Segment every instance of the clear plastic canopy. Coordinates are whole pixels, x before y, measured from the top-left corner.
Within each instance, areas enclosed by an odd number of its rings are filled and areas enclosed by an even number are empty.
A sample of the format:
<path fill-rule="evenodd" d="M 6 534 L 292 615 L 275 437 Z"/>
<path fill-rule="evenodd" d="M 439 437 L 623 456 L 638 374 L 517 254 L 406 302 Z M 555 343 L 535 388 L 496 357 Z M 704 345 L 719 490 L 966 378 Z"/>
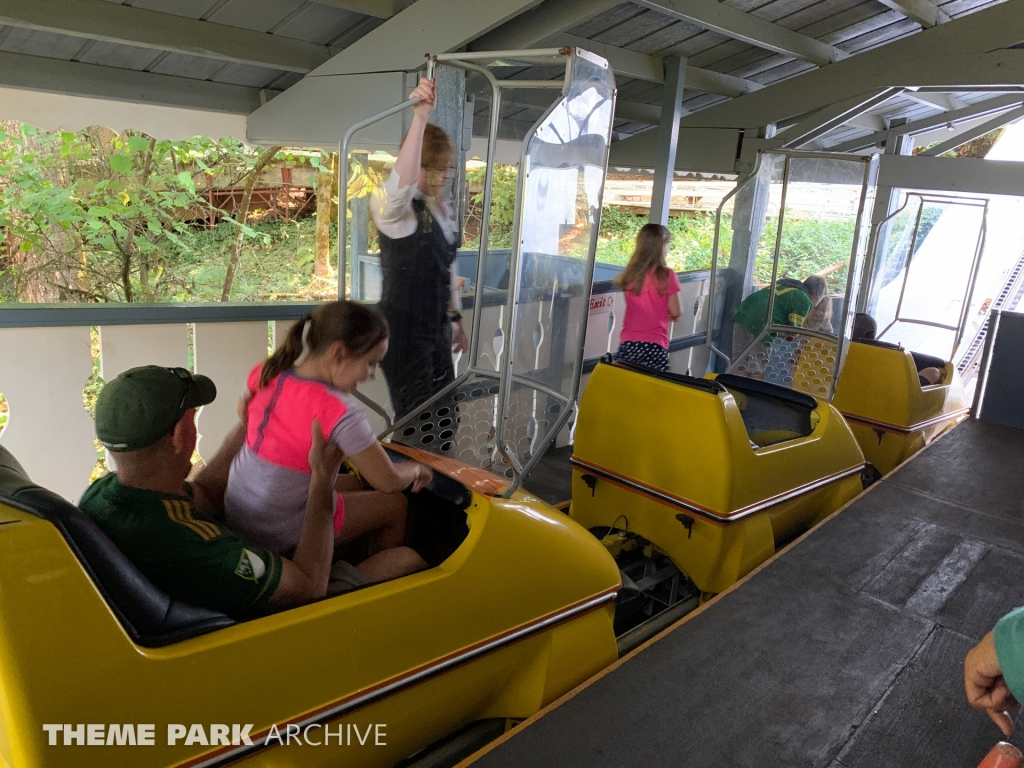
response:
<path fill-rule="evenodd" d="M 832 397 L 850 335 L 867 242 L 877 169 L 877 158 L 817 153 L 775 151 L 761 153 L 757 170 L 718 210 L 708 344 L 727 363 L 726 372 L 774 383 L 827 400 Z M 804 233 L 809 224 L 829 230 L 828 254 L 807 253 Z M 739 212 L 732 216 L 732 205 L 744 189 L 746 196 Z M 832 262 L 821 268 L 822 255 Z M 814 258 L 816 271 L 806 266 Z M 752 269 L 741 272 L 752 259 Z"/>
<path fill-rule="evenodd" d="M 506 461 L 518 469 L 545 448 L 574 405 L 582 361 L 582 347 L 588 311 L 601 206 L 614 109 L 615 79 L 606 61 L 583 51 L 577 51 L 572 60 L 568 92 L 539 122 L 526 140 L 521 165 L 511 287 L 507 309 L 511 318 L 508 353 L 502 372 L 498 411 L 504 415 L 498 426 L 498 446 Z"/>
<path fill-rule="evenodd" d="M 905 348 L 950 360 L 963 336 L 970 302 L 984 248 L 988 203 L 986 199 L 908 193 L 899 209 L 889 217 L 886 236 L 876 249 L 868 309 L 878 324 L 878 339 L 902 344 Z"/>

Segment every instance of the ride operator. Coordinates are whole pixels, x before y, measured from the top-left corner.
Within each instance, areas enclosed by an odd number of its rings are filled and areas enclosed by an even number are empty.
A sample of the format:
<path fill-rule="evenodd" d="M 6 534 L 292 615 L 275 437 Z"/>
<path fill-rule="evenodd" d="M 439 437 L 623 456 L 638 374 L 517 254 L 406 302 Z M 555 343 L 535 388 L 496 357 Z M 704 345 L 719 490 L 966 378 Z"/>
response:
<path fill-rule="evenodd" d="M 382 190 L 376 193 L 371 212 L 379 233 L 383 284 L 379 307 L 391 327 L 391 345 L 381 365 L 385 375 L 395 416 L 406 414 L 455 378 L 452 354 L 469 348 L 460 312 L 462 302 L 457 288 L 456 255 L 460 240 L 460 226 L 450 188 L 457 156 L 451 140 L 441 128 L 426 121 L 435 104 L 434 82 L 423 77 L 409 97 L 420 99 L 413 109 L 412 124 L 402 144 L 393 169 Z"/>

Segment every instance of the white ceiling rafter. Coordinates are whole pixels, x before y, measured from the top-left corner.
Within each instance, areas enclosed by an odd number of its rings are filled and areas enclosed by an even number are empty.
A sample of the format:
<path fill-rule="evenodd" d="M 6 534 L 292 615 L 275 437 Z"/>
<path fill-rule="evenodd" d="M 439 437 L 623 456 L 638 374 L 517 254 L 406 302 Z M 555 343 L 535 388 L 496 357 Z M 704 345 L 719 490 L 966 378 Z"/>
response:
<path fill-rule="evenodd" d="M 785 131 L 782 146 L 786 148 L 798 148 L 819 139 L 832 129 L 848 123 L 875 130 L 879 130 L 885 127 L 882 119 L 865 113 L 869 110 L 879 106 L 900 93 L 902 89 L 894 88 L 886 88 L 856 96 L 829 106 L 811 115 Z"/>
<path fill-rule="evenodd" d="M 903 93 L 903 96 L 919 103 L 945 111 L 953 111 L 967 106 L 967 103 L 953 93 L 937 93 L 933 92 L 921 93 L 912 90 L 908 90 Z"/>
<path fill-rule="evenodd" d="M 657 57 L 601 43 L 565 33 L 560 33 L 539 42 L 537 47 L 556 47 L 567 46 L 584 48 L 605 58 L 616 73 L 651 82 L 664 83 L 664 59 Z M 686 73 L 686 89 L 733 97 L 758 90 L 764 86 L 753 81 L 687 65 Z"/>
<path fill-rule="evenodd" d="M 650 125 L 656 125 L 660 120 L 662 108 L 655 104 L 646 104 L 622 100 L 616 100 L 615 118 Z M 525 106 L 541 108 L 547 108 L 555 101 L 557 92 L 545 93 L 534 90 L 527 90 L 505 89 L 503 93 L 503 104 L 510 103 Z"/>
<path fill-rule="evenodd" d="M 1003 95 L 973 104 L 956 111 L 932 116 L 854 139 L 830 146 L 828 151 L 843 152 L 853 152 L 880 145 L 887 137 L 903 135 L 919 135 L 943 126 L 976 119 L 985 115 L 1003 113 L 1024 103 L 1024 93 Z"/>
<path fill-rule="evenodd" d="M 950 17 L 930 0 L 879 0 L 886 6 L 902 14 L 908 18 L 920 24 L 923 28 L 927 28 L 950 21 Z"/>
<path fill-rule="evenodd" d="M 847 54 L 833 46 L 714 0 L 637 0 L 640 4 L 660 12 L 692 23 L 731 38 L 743 41 L 755 46 L 824 66 L 845 59 Z"/>
<path fill-rule="evenodd" d="M 165 106 L 171 106 L 247 115 L 260 106 L 260 89 L 194 79 L 7 52 L 0 52 L 0 85 L 17 88 Z"/>
<path fill-rule="evenodd" d="M 987 87 L 1018 86 L 1024 82 L 1024 50 L 1007 50 L 1024 38 L 1019 20 L 1024 16 L 1024 0 L 1006 1 L 825 67 L 820 68 L 692 114 L 682 120 L 685 127 L 748 127 L 780 122 L 792 116 L 816 110 L 871 89 L 900 85 L 908 87 L 933 86 L 949 92 L 965 88 L 983 92 Z"/>
<path fill-rule="evenodd" d="M 305 73 L 325 62 L 330 54 L 327 48 L 313 43 L 180 16 L 121 5 L 103 0 L 4 0 L 0 5 L 0 24 L 156 50 Z"/>
<path fill-rule="evenodd" d="M 1024 117 L 1024 107 L 1017 107 L 1001 114 L 994 118 L 961 134 L 925 151 L 921 155 L 929 157 L 936 157 L 946 152 L 957 148 L 986 134 L 1003 127 Z"/>

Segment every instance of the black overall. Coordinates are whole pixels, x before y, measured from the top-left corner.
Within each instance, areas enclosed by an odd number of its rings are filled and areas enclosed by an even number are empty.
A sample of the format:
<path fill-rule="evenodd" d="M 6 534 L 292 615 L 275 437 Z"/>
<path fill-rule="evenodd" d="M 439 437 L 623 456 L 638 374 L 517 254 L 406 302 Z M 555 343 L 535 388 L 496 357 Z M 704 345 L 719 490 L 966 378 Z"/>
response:
<path fill-rule="evenodd" d="M 417 230 L 407 237 L 396 239 L 380 234 L 382 278 L 382 296 L 379 306 L 391 326 L 388 352 L 381 365 L 386 378 L 395 415 L 400 416 L 409 412 L 454 378 L 451 350 L 452 334 L 447 312 L 450 295 L 450 268 L 456 257 L 457 243 L 449 243 L 440 224 L 434 218 L 425 201 L 414 198 L 412 205 L 417 217 Z"/>

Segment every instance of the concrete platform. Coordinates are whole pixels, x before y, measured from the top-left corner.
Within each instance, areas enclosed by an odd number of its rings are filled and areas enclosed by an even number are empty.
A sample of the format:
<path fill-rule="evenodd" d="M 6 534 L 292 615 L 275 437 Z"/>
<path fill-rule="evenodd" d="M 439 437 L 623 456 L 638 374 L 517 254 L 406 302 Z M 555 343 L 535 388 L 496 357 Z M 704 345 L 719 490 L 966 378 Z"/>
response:
<path fill-rule="evenodd" d="M 1024 603 L 1024 430 L 969 420 L 948 434 L 753 575 L 540 716 L 524 724 L 473 758 L 475 768 L 676 766 L 862 768 L 975 766 L 1001 735 L 988 717 L 967 707 L 962 684 L 962 659 L 970 647 L 1007 611 Z M 1020 731 L 1011 741 L 1024 748 Z"/>

